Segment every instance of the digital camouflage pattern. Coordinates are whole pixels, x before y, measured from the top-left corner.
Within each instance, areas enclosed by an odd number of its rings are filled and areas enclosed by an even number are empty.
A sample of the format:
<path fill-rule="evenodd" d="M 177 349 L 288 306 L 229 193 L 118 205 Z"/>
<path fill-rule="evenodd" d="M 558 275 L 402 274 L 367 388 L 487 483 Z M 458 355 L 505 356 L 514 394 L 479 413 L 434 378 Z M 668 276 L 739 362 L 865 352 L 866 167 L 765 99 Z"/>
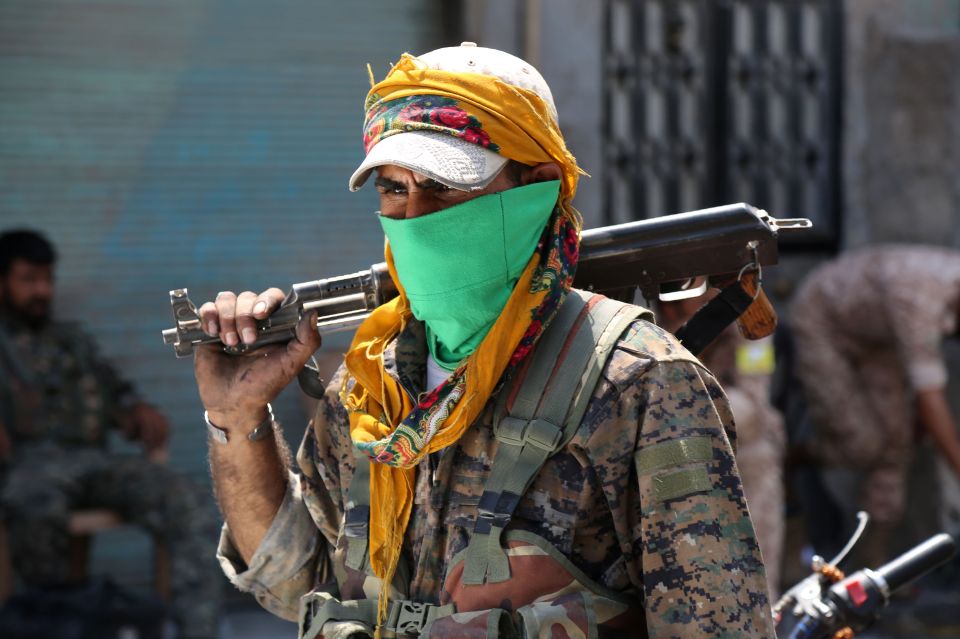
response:
<path fill-rule="evenodd" d="M 488 628 L 507 636 L 497 611 L 482 611 L 493 604 L 506 610 L 507 625 L 515 629 L 541 623 L 541 632 L 588 636 L 598 622 L 623 621 L 619 630 L 604 622 L 599 629 L 615 636 L 686 637 L 696 636 L 773 637 L 762 562 L 731 449 L 734 421 L 722 390 L 710 373 L 665 331 L 643 320 L 629 326 L 608 360 L 577 433 L 565 448 L 549 459 L 521 501 L 505 533 L 512 560 L 523 560 L 529 566 L 504 594 L 489 590 L 500 585 L 465 586 L 457 582 L 458 555 L 466 548 L 497 444 L 492 427 L 495 396 L 457 445 L 429 456 L 419 465 L 415 489 L 416 500 L 404 548 L 404 570 L 395 579 L 395 597 L 432 604 L 458 602 L 457 614 L 432 621 L 431 636 L 487 636 Z M 221 538 L 220 562 L 235 585 L 252 592 L 272 613 L 297 620 L 300 597 L 314 590 L 346 600 L 373 599 L 379 591 L 379 582 L 364 571 L 347 568 L 346 543 L 341 531 L 355 461 L 342 406 L 332 389 L 322 401 L 297 456 L 301 474 L 249 566 L 245 566 L 230 543 L 228 529 Z M 389 370 L 411 394 L 421 392 L 425 373 L 422 327 L 413 322 L 388 352 Z M 553 548 L 560 560 L 552 559 L 545 548 Z"/>
<path fill-rule="evenodd" d="M 943 248 L 914 246 L 873 247 L 848 254 L 813 271 L 799 288 L 790 311 L 796 347 L 797 377 L 801 379 L 816 432 L 815 450 L 828 465 L 854 469 L 862 474 L 860 502 L 876 524 L 898 522 L 905 508 L 907 473 L 913 456 L 914 436 L 913 392 L 946 387 L 947 373 L 941 349 L 944 336 L 956 332 L 960 286 L 960 253 Z"/>
<path fill-rule="evenodd" d="M 92 338 L 74 324 L 54 323 L 36 332 L 7 318 L 0 322 L 0 424 L 13 440 L 12 462 L 0 472 L 0 512 L 8 529 L 14 569 L 25 583 L 36 586 L 63 581 L 67 576 L 69 549 L 67 522 L 72 509 L 102 507 L 117 511 L 127 520 L 166 542 L 170 553 L 172 607 L 183 637 L 215 638 L 219 612 L 220 588 L 208 539 L 216 525 L 209 497 L 199 488 L 171 470 L 140 457 L 114 455 L 106 450 L 108 429 L 115 427 L 116 413 L 137 400 L 134 390 L 98 353 Z"/>
<path fill-rule="evenodd" d="M 786 431 L 783 418 L 770 402 L 770 385 L 773 366 L 772 339 L 748 342 L 732 324 L 700 355 L 700 359 L 719 381 L 727 395 L 736 423 L 737 438 L 736 459 L 748 505 L 762 553 L 772 602 L 778 598 L 785 529 L 784 459 L 786 452 Z"/>

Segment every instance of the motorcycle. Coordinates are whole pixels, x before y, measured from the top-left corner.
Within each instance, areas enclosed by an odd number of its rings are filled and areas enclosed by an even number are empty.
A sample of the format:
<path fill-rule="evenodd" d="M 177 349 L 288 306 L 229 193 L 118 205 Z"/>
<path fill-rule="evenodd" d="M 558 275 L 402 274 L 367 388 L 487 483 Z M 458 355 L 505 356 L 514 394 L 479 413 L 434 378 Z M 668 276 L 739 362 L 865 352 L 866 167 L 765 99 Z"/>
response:
<path fill-rule="evenodd" d="M 811 564 L 812 574 L 791 588 L 778 600 L 773 609 L 776 630 L 778 639 L 850 639 L 873 624 L 893 593 L 950 560 L 956 552 L 956 543 L 949 534 L 939 533 L 877 569 L 864 568 L 846 577 L 838 567 L 859 540 L 868 522 L 867 513 L 859 512 L 857 529 L 844 548 L 829 562 L 818 556 L 813 557 Z"/>

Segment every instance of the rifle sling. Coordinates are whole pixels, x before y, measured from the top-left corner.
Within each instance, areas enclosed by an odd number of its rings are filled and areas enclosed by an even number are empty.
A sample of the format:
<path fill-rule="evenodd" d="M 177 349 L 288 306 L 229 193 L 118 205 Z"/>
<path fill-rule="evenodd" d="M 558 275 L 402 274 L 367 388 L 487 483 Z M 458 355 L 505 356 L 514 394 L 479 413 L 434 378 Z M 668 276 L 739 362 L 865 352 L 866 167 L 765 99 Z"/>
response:
<path fill-rule="evenodd" d="M 754 297 L 745 291 L 739 280 L 725 288 L 713 299 L 704 306 L 676 332 L 676 336 L 688 351 L 696 356 L 700 355 L 720 334 L 724 329 L 739 318 L 754 301 Z"/>
<path fill-rule="evenodd" d="M 348 499 L 346 504 L 343 534 L 347 545 L 346 564 L 349 568 L 356 570 L 363 570 L 368 560 L 368 549 L 370 506 L 370 461 L 364 454 L 357 452 L 355 456 L 355 471 L 348 492 Z"/>

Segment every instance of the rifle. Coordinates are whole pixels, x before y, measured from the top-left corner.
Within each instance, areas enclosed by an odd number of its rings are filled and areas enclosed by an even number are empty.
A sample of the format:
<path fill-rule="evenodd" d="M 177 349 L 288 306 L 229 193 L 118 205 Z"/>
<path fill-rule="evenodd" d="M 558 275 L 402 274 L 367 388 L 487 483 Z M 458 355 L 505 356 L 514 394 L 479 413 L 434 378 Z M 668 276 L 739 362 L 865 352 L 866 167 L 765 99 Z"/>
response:
<path fill-rule="evenodd" d="M 714 338 L 706 334 L 739 318 L 744 335 L 753 339 L 772 333 L 777 318 L 760 285 L 761 267 L 778 263 L 778 233 L 812 228 L 811 222 L 803 218 L 778 220 L 745 202 L 583 231 L 579 259 L 574 286 L 631 301 L 638 289 L 646 299 L 677 299 L 701 294 L 710 285 L 724 291 L 676 333 L 690 350 L 697 353 Z M 241 354 L 272 343 L 292 340 L 298 320 L 310 311 L 318 310 L 317 330 L 322 334 L 354 329 L 378 306 L 398 295 L 385 263 L 379 263 L 364 271 L 295 284 L 281 305 L 271 316 L 257 322 L 258 338 L 255 343 L 222 348 L 228 353 Z M 219 343 L 221 339 L 206 334 L 186 288 L 169 291 L 176 326 L 162 332 L 164 344 L 172 345 L 178 358 L 190 356 L 197 344 Z M 701 287 L 693 287 L 695 278 L 706 277 Z"/>

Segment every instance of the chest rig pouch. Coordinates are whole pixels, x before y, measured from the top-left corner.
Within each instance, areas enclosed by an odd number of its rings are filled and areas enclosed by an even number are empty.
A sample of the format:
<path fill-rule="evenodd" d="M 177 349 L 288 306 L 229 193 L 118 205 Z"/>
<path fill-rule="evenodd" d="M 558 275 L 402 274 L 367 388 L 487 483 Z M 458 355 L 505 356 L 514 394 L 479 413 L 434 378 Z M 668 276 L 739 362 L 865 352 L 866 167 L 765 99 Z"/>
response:
<path fill-rule="evenodd" d="M 441 606 L 395 599 L 391 603 L 382 636 L 456 637 L 552 637 L 556 625 L 570 637 L 600 637 L 600 629 L 620 629 L 617 636 L 631 636 L 630 631 L 643 626 L 639 602 L 595 583 L 546 540 L 527 531 L 506 529 L 521 499 L 549 457 L 565 447 L 577 430 L 607 359 L 625 329 L 637 318 L 652 319 L 648 310 L 575 289 L 570 292 L 516 382 L 500 391 L 493 431 L 499 444 L 478 505 L 478 511 L 468 547 L 452 559 L 445 578 Z M 301 638 L 361 636 L 349 634 L 361 630 L 371 633 L 376 621 L 376 599 L 341 602 L 324 593 L 312 593 L 301 600 Z M 357 474 L 350 486 L 341 543 L 346 542 L 345 564 L 356 571 L 365 567 L 369 513 L 368 464 L 358 461 Z"/>

